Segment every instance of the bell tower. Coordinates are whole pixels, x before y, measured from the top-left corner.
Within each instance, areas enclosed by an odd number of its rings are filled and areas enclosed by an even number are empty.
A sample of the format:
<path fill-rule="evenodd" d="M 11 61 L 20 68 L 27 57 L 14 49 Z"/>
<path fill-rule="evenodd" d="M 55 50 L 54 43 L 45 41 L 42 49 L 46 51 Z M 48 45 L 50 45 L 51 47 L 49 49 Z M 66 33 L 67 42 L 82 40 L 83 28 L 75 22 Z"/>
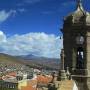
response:
<path fill-rule="evenodd" d="M 77 0 L 76 10 L 75 11 L 64 18 L 64 23 L 62 31 L 63 35 L 63 44 L 64 48 L 65 60 L 65 70 L 67 66 L 68 68 L 69 66 L 71 74 L 72 78 L 76 81 L 79 88 L 79 90 L 90 90 L 90 13 L 85 11 L 82 5 L 82 1 L 81 0 Z"/>

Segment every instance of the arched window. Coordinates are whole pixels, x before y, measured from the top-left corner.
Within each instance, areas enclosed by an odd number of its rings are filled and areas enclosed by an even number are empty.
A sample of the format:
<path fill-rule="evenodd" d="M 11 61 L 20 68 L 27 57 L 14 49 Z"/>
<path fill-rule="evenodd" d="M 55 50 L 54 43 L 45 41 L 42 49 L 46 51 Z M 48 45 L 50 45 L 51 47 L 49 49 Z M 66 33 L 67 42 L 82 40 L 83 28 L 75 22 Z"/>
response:
<path fill-rule="evenodd" d="M 83 69 L 84 67 L 84 52 L 82 47 L 78 47 L 77 50 L 77 63 L 76 68 L 79 69 Z"/>

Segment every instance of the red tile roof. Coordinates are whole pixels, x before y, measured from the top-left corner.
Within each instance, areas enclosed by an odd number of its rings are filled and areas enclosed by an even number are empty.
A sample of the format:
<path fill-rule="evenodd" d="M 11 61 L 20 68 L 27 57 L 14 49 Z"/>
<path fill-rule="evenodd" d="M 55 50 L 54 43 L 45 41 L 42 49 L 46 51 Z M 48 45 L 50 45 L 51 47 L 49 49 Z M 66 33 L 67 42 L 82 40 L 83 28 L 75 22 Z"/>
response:
<path fill-rule="evenodd" d="M 38 75 L 37 79 L 38 83 L 42 83 L 47 84 L 52 81 L 52 77 L 45 76 L 41 75 Z"/>
<path fill-rule="evenodd" d="M 14 76 L 14 77 L 18 74 L 15 72 L 11 72 L 6 75 Z"/>
<path fill-rule="evenodd" d="M 52 81 L 52 77 L 51 77 L 40 75 L 39 74 L 35 80 L 32 80 L 28 81 L 28 83 L 26 87 L 22 87 L 22 89 L 20 90 L 36 90 L 36 89 L 35 85 L 36 87 L 38 82 L 39 83 L 47 84 Z"/>

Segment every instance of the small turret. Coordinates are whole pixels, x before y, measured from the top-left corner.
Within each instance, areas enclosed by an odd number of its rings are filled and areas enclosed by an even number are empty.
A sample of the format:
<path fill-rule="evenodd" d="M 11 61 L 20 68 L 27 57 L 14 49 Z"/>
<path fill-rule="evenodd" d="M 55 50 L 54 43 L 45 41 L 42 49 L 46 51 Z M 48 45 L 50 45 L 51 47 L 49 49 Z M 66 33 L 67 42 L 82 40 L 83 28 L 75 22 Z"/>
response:
<path fill-rule="evenodd" d="M 61 52 L 60 57 L 61 55 L 61 63 L 60 67 L 61 65 L 61 70 L 59 72 L 58 80 L 61 81 L 61 80 L 65 80 L 67 77 L 66 78 L 66 73 L 64 69 L 64 59 L 65 55 L 64 54 L 64 49 L 62 49 Z"/>
<path fill-rule="evenodd" d="M 67 67 L 66 74 L 68 80 L 72 79 L 71 78 L 71 73 L 69 71 L 69 67 Z"/>

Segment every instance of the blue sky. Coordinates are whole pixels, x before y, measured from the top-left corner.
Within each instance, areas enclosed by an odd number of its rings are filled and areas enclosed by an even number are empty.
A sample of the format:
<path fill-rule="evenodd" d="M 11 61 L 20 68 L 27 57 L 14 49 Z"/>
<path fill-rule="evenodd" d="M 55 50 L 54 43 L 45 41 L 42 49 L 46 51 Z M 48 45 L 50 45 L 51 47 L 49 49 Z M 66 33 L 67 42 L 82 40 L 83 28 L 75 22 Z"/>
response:
<path fill-rule="evenodd" d="M 63 22 L 63 18 L 71 12 L 73 12 L 76 8 L 76 1 L 78 0 L 0 0 L 0 30 L 1 44 L 0 48 L 1 52 L 11 54 L 16 55 L 16 52 L 21 55 L 22 54 L 28 54 L 35 53 L 33 54 L 38 55 L 36 54 L 47 57 L 59 57 L 59 52 L 61 47 L 62 49 L 62 41 L 61 39 L 61 43 L 59 39 L 58 40 L 56 39 L 60 37 L 58 36 L 63 34 L 60 32 L 59 31 L 60 28 L 62 28 Z M 34 42 L 38 42 L 38 44 L 33 43 L 32 47 L 36 45 L 36 46 L 41 43 L 44 43 L 48 45 L 46 46 L 42 45 L 42 48 L 45 48 L 46 51 L 47 48 L 46 54 L 44 50 L 39 50 L 39 51 L 37 50 L 41 48 L 39 47 L 34 47 L 37 49 L 33 50 L 30 49 L 31 47 L 28 47 L 28 49 L 25 49 L 26 47 L 31 45 L 31 43 L 26 43 L 29 42 L 27 36 L 28 37 L 30 35 L 30 39 L 31 37 L 34 41 Z M 89 6 L 90 0 L 82 0 L 83 6 L 86 9 L 84 10 L 90 11 L 90 4 Z M 26 42 L 20 43 L 23 41 L 19 40 L 18 42 L 18 38 L 24 39 L 28 42 Z M 14 42 L 14 46 L 16 44 L 16 46 L 11 48 L 13 49 L 11 51 L 10 46 L 12 46 L 11 42 Z M 23 48 L 17 46 L 16 42 L 17 43 L 19 43 L 19 46 L 22 45 L 24 50 L 20 50 Z M 53 46 L 53 50 L 48 50 L 48 47 L 50 47 L 50 44 L 52 48 Z M 48 40 L 50 39 L 52 42 L 48 41 L 45 41 L 46 40 L 45 37 L 47 37 Z M 36 40 L 37 34 L 39 38 L 35 41 Z M 15 47 L 19 49 L 19 50 L 16 50 Z M 2 42 L 4 46 L 2 48 Z M 42 40 L 40 42 L 40 38 Z M 42 38 L 44 37 L 44 39 L 43 40 Z M 40 51 L 41 51 L 43 52 L 41 53 Z M 35 36 L 36 34 L 36 37 L 33 36 Z M 27 40 L 25 39 L 26 38 L 27 38 Z M 39 54 L 40 52 L 41 54 Z M 54 39 L 51 39 L 52 38 Z"/>
<path fill-rule="evenodd" d="M 32 32 L 45 32 L 49 34 L 53 34 L 54 33 L 56 35 L 60 35 L 59 30 L 62 26 L 64 16 L 65 16 L 70 12 L 74 11 L 76 7 L 76 0 L 0 0 L 0 11 L 4 11 L 6 15 L 7 13 L 8 15 L 4 21 L 2 20 L 1 24 L 0 25 L 0 29 L 4 31 L 6 33 L 10 35 L 18 33 L 18 34 L 22 34 Z M 83 0 L 83 6 L 84 6 L 86 10 L 90 10 L 90 4 L 89 6 L 90 0 Z"/>

